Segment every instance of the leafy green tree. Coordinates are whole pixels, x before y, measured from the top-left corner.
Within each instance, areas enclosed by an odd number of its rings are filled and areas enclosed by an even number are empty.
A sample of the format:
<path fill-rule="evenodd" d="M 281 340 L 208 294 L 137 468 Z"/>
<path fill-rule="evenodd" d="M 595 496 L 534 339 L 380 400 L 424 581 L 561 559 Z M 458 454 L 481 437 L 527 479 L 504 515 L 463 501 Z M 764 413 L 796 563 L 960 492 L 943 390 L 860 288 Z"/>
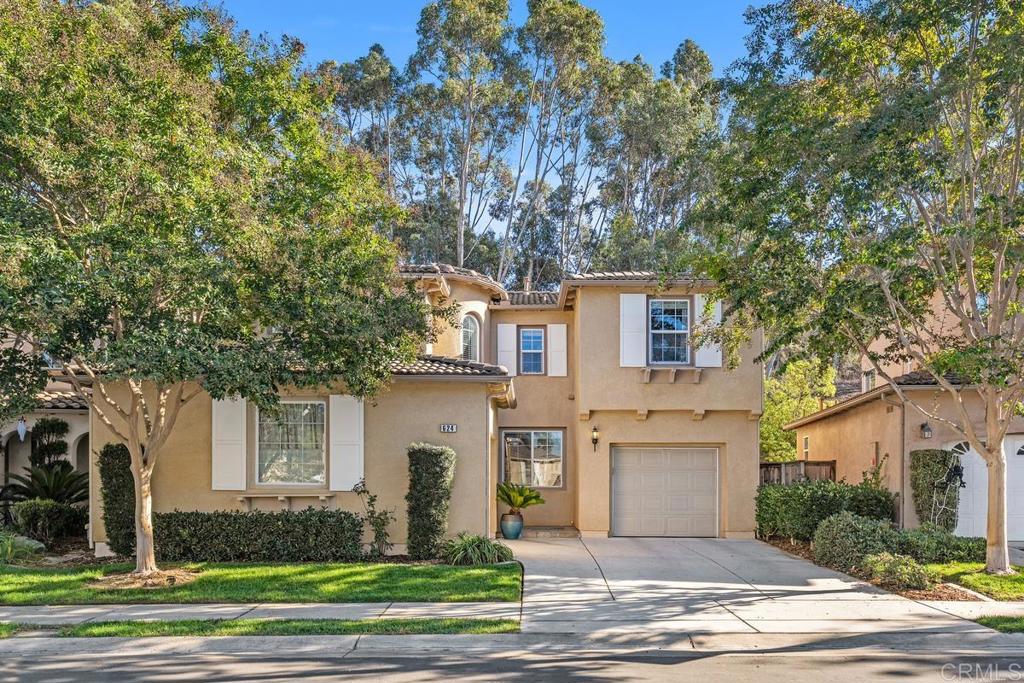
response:
<path fill-rule="evenodd" d="M 760 423 L 761 458 L 766 461 L 777 462 L 797 460 L 796 432 L 783 430 L 784 425 L 819 410 L 823 400 L 834 398 L 836 391 L 835 381 L 836 371 L 834 367 L 807 360 L 799 360 L 789 363 L 781 374 L 766 378 L 764 384 L 764 408 Z"/>
<path fill-rule="evenodd" d="M 0 233 L 6 252 L 0 264 L 0 347 L 16 347 L 34 363 L 0 365 L 5 386 L 40 387 L 39 359 L 45 354 L 61 363 L 66 377 L 130 454 L 136 501 L 137 573 L 156 572 L 152 531 L 152 475 L 182 409 L 205 391 L 215 398 L 240 395 L 267 409 L 277 404 L 277 387 L 343 384 L 355 395 L 371 394 L 388 381 L 391 362 L 411 356 L 429 333 L 423 301 L 400 283 L 395 271 L 396 249 L 373 230 L 397 214 L 376 176 L 379 170 L 362 155 L 349 153 L 333 123 L 331 88 L 301 68 L 302 46 L 292 40 L 279 44 L 237 33 L 230 20 L 216 11 L 161 2 L 41 3 L 34 0 L 0 0 Z"/>
<path fill-rule="evenodd" d="M 720 229 L 707 269 L 739 310 L 753 311 L 753 322 L 777 331 L 775 346 L 796 345 L 824 359 L 852 350 L 861 352 L 904 401 L 931 420 L 945 424 L 969 442 L 988 464 L 987 571 L 1011 572 L 1006 539 L 1006 464 L 1003 439 L 1024 398 L 1024 327 L 1021 323 L 1024 240 L 1021 219 L 1021 113 L 1024 109 L 1024 3 L 999 0 L 927 2 L 788 0 L 750 11 L 749 55 L 734 71 L 728 146 L 720 161 L 712 222 Z M 952 417 L 893 383 L 885 368 L 912 360 L 931 377 L 953 405 Z M 971 404 L 984 409 L 984 425 L 971 420 Z M 881 350 L 868 346 L 876 338 L 886 341 Z"/>

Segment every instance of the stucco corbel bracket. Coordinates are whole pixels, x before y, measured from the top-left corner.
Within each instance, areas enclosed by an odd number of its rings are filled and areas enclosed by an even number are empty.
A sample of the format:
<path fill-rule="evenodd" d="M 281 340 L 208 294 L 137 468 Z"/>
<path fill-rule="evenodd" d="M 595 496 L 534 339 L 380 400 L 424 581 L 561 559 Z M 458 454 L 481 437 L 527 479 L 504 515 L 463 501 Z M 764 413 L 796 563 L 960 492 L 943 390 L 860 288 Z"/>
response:
<path fill-rule="evenodd" d="M 646 384 L 650 383 L 652 373 L 651 368 L 642 368 L 641 371 L 641 379 L 642 383 Z"/>
<path fill-rule="evenodd" d="M 579 412 L 578 417 L 580 422 L 586 422 L 590 421 L 592 412 L 593 411 L 586 410 Z"/>
<path fill-rule="evenodd" d="M 646 421 L 648 417 L 649 411 L 646 409 L 637 409 L 635 418 L 639 421 Z"/>
<path fill-rule="evenodd" d="M 669 372 L 669 383 L 675 383 L 676 379 L 677 373 L 678 372 L 676 368 L 671 368 Z"/>
<path fill-rule="evenodd" d="M 695 421 L 700 421 L 704 419 L 706 412 L 703 410 L 694 410 L 692 414 L 692 419 Z"/>
<path fill-rule="evenodd" d="M 691 372 L 691 379 L 692 383 L 696 384 L 700 382 L 702 373 L 702 368 L 694 368 Z"/>
<path fill-rule="evenodd" d="M 747 418 L 751 421 L 755 421 L 760 419 L 763 413 L 756 411 L 750 411 Z"/>

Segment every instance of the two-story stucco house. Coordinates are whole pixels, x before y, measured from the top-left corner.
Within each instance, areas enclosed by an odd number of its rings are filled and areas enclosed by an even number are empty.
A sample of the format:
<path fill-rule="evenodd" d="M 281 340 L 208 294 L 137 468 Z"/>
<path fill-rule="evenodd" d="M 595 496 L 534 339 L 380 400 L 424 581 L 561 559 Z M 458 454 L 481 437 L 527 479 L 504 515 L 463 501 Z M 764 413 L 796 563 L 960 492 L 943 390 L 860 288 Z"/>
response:
<path fill-rule="evenodd" d="M 364 402 L 331 390 L 287 393 L 285 411 L 273 418 L 240 401 L 200 400 L 186 407 L 153 476 L 155 510 L 275 509 L 325 505 L 358 510 L 360 505 L 351 487 L 362 479 L 398 517 L 391 536 L 400 543 L 406 535 L 407 446 L 415 441 L 447 444 L 458 453 L 449 527 L 451 532 L 465 530 L 494 536 L 501 512 L 494 495 L 498 481 L 525 483 L 540 489 L 547 503 L 526 511 L 527 526 L 556 526 L 596 535 L 750 537 L 754 527 L 753 503 L 758 476 L 758 421 L 762 407 L 762 371 L 754 361 L 762 341 L 755 338 L 737 370 L 725 369 L 718 347 L 693 348 L 689 333 L 702 310 L 709 283 L 683 279 L 661 285 L 652 273 L 595 273 L 566 279 L 556 292 L 508 292 L 495 281 L 468 269 L 434 264 L 401 268 L 430 300 L 458 303 L 458 325 L 445 327 L 414 364 L 395 366 L 389 390 Z M 97 476 L 93 467 L 91 535 L 97 545 L 105 541 Z M 92 419 L 94 452 L 111 439 L 101 423 Z"/>

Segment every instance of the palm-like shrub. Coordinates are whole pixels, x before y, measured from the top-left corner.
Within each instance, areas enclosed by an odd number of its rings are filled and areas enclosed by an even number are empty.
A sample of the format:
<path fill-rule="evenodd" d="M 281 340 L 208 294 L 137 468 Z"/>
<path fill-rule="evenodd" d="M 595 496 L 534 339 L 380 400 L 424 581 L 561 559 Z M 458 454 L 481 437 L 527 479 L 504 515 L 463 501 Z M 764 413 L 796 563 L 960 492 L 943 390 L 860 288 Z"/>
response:
<path fill-rule="evenodd" d="M 510 508 L 510 514 L 517 514 L 521 513 L 522 509 L 532 506 L 542 504 L 545 502 L 541 495 L 537 490 L 525 485 L 510 483 L 499 483 L 497 489 L 497 500 Z"/>
<path fill-rule="evenodd" d="M 68 461 L 60 460 L 47 466 L 26 468 L 27 474 L 11 476 L 12 483 L 7 487 L 6 492 L 10 499 L 16 501 L 37 499 L 54 501 L 70 505 L 86 502 L 88 498 L 88 474 L 76 472 Z"/>
<path fill-rule="evenodd" d="M 454 565 L 483 565 L 511 561 L 514 557 L 511 549 L 507 546 L 481 535 L 460 532 L 453 538 L 446 541 L 442 546 L 440 554 L 441 559 L 447 564 Z"/>

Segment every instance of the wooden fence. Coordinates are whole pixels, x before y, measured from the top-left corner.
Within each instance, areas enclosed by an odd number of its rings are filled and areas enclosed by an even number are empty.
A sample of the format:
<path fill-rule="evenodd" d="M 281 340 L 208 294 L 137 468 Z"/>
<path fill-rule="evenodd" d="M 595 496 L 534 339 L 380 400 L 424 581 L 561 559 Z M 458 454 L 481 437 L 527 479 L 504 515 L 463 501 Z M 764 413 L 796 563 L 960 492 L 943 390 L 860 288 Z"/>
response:
<path fill-rule="evenodd" d="M 787 484 L 799 481 L 808 480 L 812 481 L 826 479 L 835 481 L 836 469 L 836 461 L 795 461 L 782 463 L 772 462 L 760 462 L 760 484 Z"/>

